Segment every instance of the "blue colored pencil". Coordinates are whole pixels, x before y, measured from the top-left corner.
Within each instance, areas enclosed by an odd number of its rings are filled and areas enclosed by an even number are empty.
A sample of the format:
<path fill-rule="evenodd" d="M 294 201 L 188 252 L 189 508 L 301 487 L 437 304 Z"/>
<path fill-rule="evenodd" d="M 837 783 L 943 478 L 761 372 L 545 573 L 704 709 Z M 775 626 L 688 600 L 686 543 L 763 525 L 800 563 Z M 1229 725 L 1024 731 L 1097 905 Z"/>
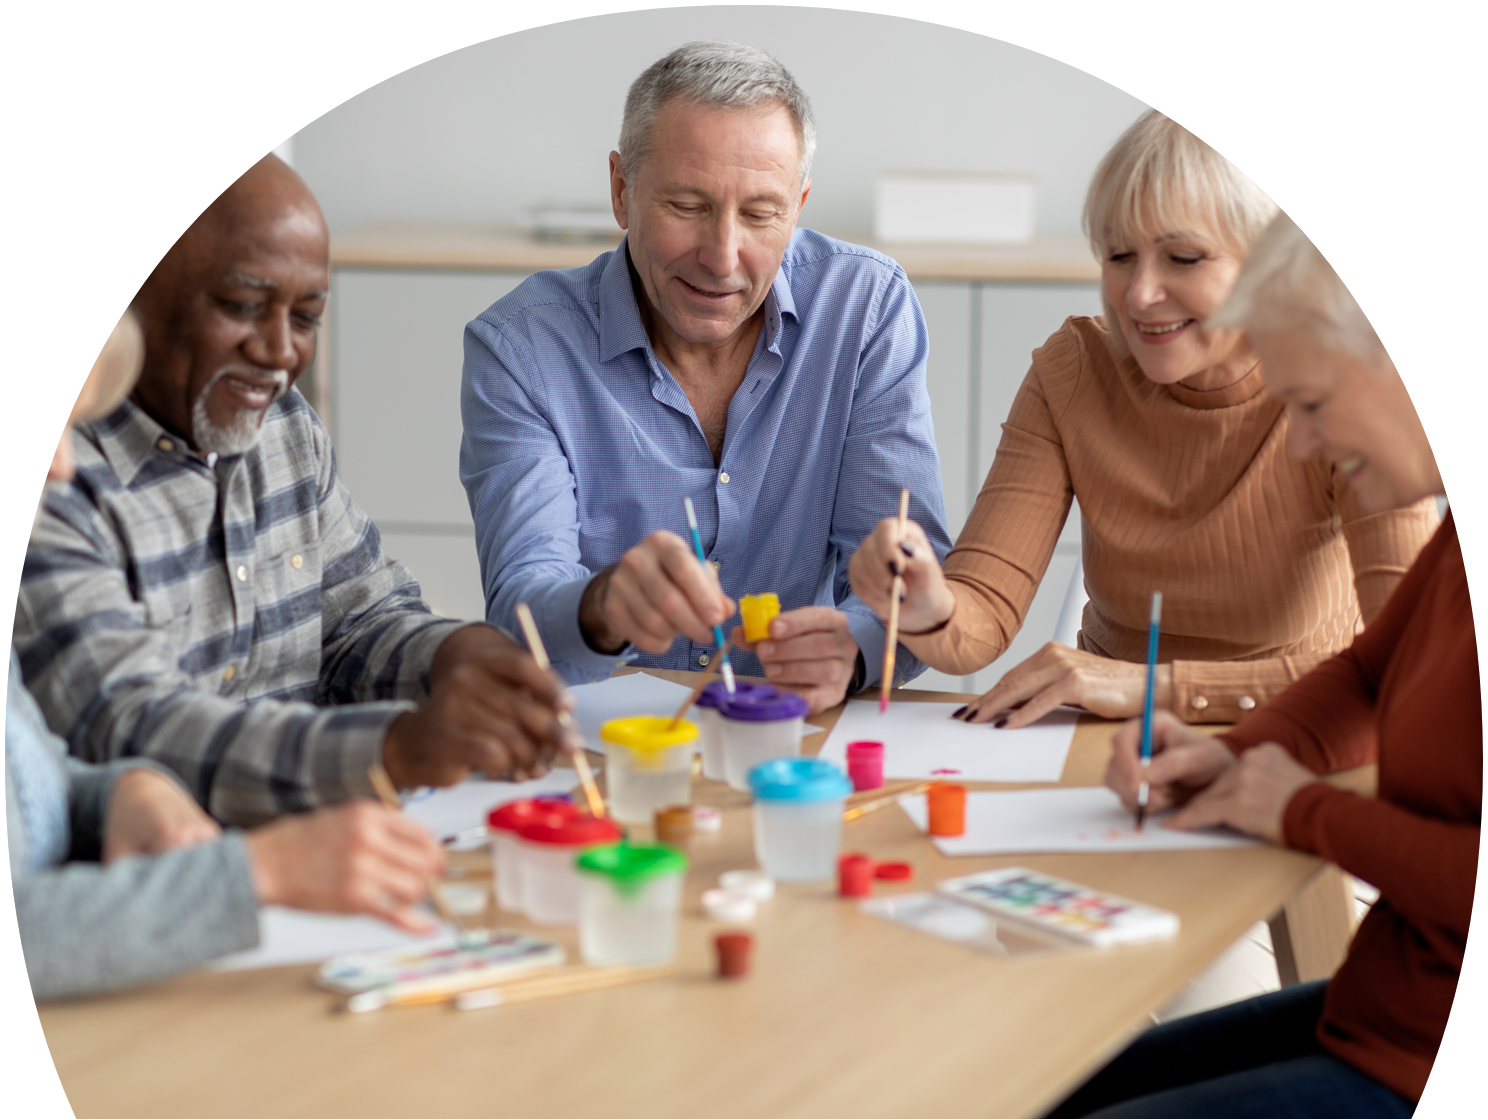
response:
<path fill-rule="evenodd" d="M 721 670 L 727 691 L 731 694 L 736 693 L 736 682 L 728 657 L 728 653 L 721 627 L 715 625 L 714 634 L 718 656 L 723 658 Z M 695 509 L 690 497 L 684 497 L 684 505 L 688 524 L 694 549 L 699 561 L 706 566 L 707 562 L 701 540 Z"/>
<path fill-rule="evenodd" d="M 1152 593 L 1149 626 L 1146 680 L 1142 722 L 1140 754 L 1142 771 L 1136 814 L 1136 826 L 1139 831 L 1143 828 L 1149 797 L 1149 783 L 1147 777 L 1147 769 L 1152 753 L 1152 725 L 1162 600 L 1162 593 L 1156 590 Z"/>

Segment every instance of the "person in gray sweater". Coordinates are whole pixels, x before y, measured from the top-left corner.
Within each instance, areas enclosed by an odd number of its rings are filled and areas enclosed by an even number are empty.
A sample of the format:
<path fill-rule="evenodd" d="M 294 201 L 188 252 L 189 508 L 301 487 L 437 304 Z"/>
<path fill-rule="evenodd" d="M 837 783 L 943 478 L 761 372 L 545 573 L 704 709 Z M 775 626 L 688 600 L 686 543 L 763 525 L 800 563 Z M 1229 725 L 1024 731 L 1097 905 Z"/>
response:
<path fill-rule="evenodd" d="M 415 907 L 443 866 L 442 850 L 422 826 L 367 799 L 285 817 L 250 831 L 222 831 L 170 769 L 136 757 L 96 765 L 69 756 L 65 742 L 51 731 L 23 682 L 16 653 L 12 647 L 5 724 L 5 775 L 9 861 L 20 937 L 34 996 L 41 1001 L 84 995 L 148 982 L 257 943 L 259 905 L 372 915 L 414 932 L 431 926 Z M 111 336 L 74 406 L 69 425 L 113 410 L 128 391 L 139 371 L 142 346 L 138 324 L 127 314 Z M 48 471 L 49 482 L 72 477 L 70 427 Z"/>

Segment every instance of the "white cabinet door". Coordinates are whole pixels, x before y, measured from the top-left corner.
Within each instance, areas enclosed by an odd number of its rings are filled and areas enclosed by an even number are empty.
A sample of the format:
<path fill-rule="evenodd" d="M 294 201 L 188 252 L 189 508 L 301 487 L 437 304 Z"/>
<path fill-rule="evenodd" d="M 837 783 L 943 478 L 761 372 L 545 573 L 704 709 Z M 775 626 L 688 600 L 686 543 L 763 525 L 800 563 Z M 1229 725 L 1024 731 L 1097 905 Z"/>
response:
<path fill-rule="evenodd" d="M 457 473 L 462 429 L 459 402 L 464 326 L 526 277 L 512 274 L 338 269 L 334 275 L 333 408 L 334 438 L 340 474 L 354 497 L 384 530 L 415 531 L 424 526 L 472 526 L 468 503 Z"/>

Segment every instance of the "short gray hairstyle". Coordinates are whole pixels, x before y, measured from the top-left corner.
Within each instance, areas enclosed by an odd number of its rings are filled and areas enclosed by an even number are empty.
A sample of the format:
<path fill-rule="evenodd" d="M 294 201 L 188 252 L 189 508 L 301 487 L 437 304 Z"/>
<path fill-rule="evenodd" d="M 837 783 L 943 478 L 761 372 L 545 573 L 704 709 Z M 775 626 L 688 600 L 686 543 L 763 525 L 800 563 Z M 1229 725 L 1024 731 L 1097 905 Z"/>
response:
<path fill-rule="evenodd" d="M 800 146 L 799 183 L 803 185 L 808 178 L 816 146 L 815 123 L 809 99 L 782 63 L 760 49 L 728 41 L 696 41 L 680 46 L 647 68 L 630 87 L 626 100 L 618 148 L 622 172 L 629 181 L 650 153 L 655 120 L 665 106 L 675 99 L 717 108 L 746 109 L 770 102 L 779 103 L 792 117 Z"/>
<path fill-rule="evenodd" d="M 1345 352 L 1376 364 L 1389 358 L 1384 347 L 1356 300 L 1319 250 L 1285 213 L 1279 213 L 1256 241 L 1227 300 L 1209 321 L 1209 325 L 1251 332 L 1296 329 L 1308 331 L 1324 349 Z"/>

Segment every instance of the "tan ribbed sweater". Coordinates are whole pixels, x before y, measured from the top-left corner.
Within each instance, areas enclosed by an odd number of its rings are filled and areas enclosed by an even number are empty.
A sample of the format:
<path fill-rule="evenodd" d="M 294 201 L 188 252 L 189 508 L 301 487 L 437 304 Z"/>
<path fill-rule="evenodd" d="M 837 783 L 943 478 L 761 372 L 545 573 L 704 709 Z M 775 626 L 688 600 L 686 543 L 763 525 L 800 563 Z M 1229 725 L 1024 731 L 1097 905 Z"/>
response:
<path fill-rule="evenodd" d="M 1074 497 L 1080 504 L 1084 576 L 1090 599 L 1083 616 L 1079 648 L 1121 660 L 1144 662 L 1150 593 L 1164 591 L 1160 660 L 1173 664 L 1173 709 L 1190 722 L 1233 722 L 1353 640 L 1363 621 L 1374 617 L 1439 522 L 1433 499 L 1383 514 L 1365 514 L 1331 463 L 1295 460 L 1287 451 L 1285 409 L 1269 395 L 1258 367 L 1235 385 L 1209 392 L 1156 384 L 1144 376 L 1133 358 L 1116 352 L 1101 318 L 1072 317 L 1040 348 L 1011 408 L 993 465 L 944 570 L 958 604 L 947 630 L 911 641 L 915 655 L 941 671 L 964 675 L 996 660 L 1019 630 L 1051 556 Z"/>

